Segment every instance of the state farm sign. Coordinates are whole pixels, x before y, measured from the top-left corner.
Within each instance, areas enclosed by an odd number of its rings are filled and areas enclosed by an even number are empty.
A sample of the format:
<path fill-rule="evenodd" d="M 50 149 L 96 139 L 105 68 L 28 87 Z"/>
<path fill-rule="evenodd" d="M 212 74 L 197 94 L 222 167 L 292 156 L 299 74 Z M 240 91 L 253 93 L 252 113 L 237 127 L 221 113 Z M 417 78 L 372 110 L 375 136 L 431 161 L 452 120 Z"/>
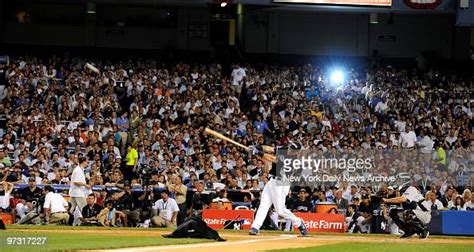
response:
<path fill-rule="evenodd" d="M 333 214 L 311 213 L 304 213 L 296 212 L 295 215 L 303 219 L 307 228 L 311 232 L 338 232 L 342 233 L 345 231 L 344 224 L 344 215 L 340 214 Z"/>
<path fill-rule="evenodd" d="M 250 226 L 253 221 L 254 212 L 251 210 L 226 210 L 208 209 L 204 209 L 202 214 L 202 218 L 210 228 L 216 229 L 221 229 L 230 221 L 234 221 L 239 223 L 239 229 L 250 229 Z M 231 225 L 234 226 L 236 225 Z"/>

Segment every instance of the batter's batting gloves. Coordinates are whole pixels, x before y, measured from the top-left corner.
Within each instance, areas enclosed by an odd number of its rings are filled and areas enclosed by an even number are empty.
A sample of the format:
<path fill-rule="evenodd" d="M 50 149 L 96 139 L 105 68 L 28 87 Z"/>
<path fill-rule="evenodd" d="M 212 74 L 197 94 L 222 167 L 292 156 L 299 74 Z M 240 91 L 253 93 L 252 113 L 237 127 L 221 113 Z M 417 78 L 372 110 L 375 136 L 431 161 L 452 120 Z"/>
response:
<path fill-rule="evenodd" d="M 250 148 L 251 148 L 251 151 L 252 155 L 263 155 L 263 150 L 261 146 L 252 145 Z"/>

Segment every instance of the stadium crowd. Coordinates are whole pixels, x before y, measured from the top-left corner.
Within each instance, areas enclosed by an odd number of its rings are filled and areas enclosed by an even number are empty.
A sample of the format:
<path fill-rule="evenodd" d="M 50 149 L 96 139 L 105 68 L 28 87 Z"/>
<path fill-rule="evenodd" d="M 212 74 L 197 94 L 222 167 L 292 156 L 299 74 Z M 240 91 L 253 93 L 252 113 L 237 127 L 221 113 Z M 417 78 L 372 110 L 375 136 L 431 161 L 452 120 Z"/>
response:
<path fill-rule="evenodd" d="M 229 75 L 219 64 L 193 65 L 182 63 L 167 65 L 151 60 L 123 61 L 93 61 L 100 74 L 84 67 L 87 60 L 66 56 L 43 59 L 31 57 L 12 57 L 8 65 L 0 65 L 6 83 L 0 106 L 0 177 L 3 181 L 0 208 L 4 212 L 15 212 L 18 223 L 60 223 L 113 226 L 142 226 L 174 227 L 190 215 L 198 214 L 213 203 L 237 201 L 250 208 L 258 207 L 258 192 L 269 179 L 269 166 L 267 162 L 228 143 L 202 134 L 207 126 L 236 140 L 244 145 L 284 145 L 290 142 L 298 142 L 311 153 L 321 156 L 360 156 L 373 158 L 377 170 L 360 170 L 355 173 L 393 175 L 397 180 L 392 183 L 336 182 L 321 183 L 316 186 L 294 189 L 287 201 L 288 208 L 294 211 L 314 211 L 315 204 L 334 203 L 337 207 L 330 212 L 344 212 L 348 217 L 348 226 L 352 232 L 369 232 L 372 212 L 368 198 L 374 194 L 389 197 L 397 194 L 405 173 L 409 184 L 416 184 L 426 196 L 425 206 L 433 210 L 446 209 L 473 210 L 474 155 L 472 78 L 434 71 L 425 73 L 396 69 L 390 66 L 360 72 L 350 69 L 343 84 L 332 84 L 325 68 L 308 65 L 284 67 L 265 65 L 235 65 Z M 333 169 L 327 173 L 334 175 L 341 171 Z"/>

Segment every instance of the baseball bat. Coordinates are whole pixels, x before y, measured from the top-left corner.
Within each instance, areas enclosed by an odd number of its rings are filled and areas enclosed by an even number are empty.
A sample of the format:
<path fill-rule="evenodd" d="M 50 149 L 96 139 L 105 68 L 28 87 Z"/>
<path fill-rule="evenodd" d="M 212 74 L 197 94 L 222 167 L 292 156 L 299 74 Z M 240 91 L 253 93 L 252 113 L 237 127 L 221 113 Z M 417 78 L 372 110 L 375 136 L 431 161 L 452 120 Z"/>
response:
<path fill-rule="evenodd" d="M 86 62 L 85 67 L 98 74 L 100 74 L 100 73 L 99 69 L 92 65 L 93 64 L 87 63 Z"/>
<path fill-rule="evenodd" d="M 205 134 L 208 134 L 233 144 L 244 149 L 244 150 L 248 151 L 248 152 L 252 150 L 251 148 L 240 143 L 222 134 L 210 129 L 206 127 L 204 131 Z M 276 162 L 276 158 L 275 156 L 270 154 L 264 153 L 263 155 L 263 159 L 273 162 Z M 274 148 L 270 147 L 268 148 L 272 148 L 272 149 Z"/>
<path fill-rule="evenodd" d="M 228 224 L 223 227 L 223 229 L 226 229 L 231 223 L 235 221 L 241 217 L 239 214 L 238 216 L 231 220 L 230 220 Z"/>
<path fill-rule="evenodd" d="M 231 139 L 232 138 L 227 137 L 222 134 L 210 129 L 206 127 L 204 131 L 205 134 L 208 134 L 233 144 L 237 146 L 242 148 L 247 151 L 251 151 L 251 148 L 240 143 L 236 141 Z"/>

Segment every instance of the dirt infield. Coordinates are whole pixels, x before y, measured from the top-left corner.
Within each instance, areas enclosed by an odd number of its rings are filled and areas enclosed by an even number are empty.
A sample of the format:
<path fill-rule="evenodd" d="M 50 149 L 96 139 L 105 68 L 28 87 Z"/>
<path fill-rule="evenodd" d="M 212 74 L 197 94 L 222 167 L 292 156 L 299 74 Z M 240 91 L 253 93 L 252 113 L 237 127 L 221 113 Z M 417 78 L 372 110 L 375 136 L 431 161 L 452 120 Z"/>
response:
<path fill-rule="evenodd" d="M 350 242 L 399 242 L 399 237 L 356 236 L 345 236 L 339 235 L 333 236 L 325 234 L 320 236 L 316 235 L 305 237 L 299 237 L 295 235 L 271 235 L 249 236 L 245 234 L 223 234 L 224 238 L 229 240 L 226 242 L 219 242 L 199 244 L 183 245 L 161 246 L 134 248 L 111 250 L 115 251 L 182 251 L 185 249 L 190 249 L 194 252 L 221 251 L 231 252 L 252 251 L 261 251 L 277 249 L 310 247 Z M 409 240 L 403 240 L 407 243 L 427 243 L 431 244 L 436 243 L 452 244 L 454 243 L 471 244 L 474 246 L 474 239 L 468 239 L 432 238 L 425 240 L 420 240 L 416 238 Z"/>

